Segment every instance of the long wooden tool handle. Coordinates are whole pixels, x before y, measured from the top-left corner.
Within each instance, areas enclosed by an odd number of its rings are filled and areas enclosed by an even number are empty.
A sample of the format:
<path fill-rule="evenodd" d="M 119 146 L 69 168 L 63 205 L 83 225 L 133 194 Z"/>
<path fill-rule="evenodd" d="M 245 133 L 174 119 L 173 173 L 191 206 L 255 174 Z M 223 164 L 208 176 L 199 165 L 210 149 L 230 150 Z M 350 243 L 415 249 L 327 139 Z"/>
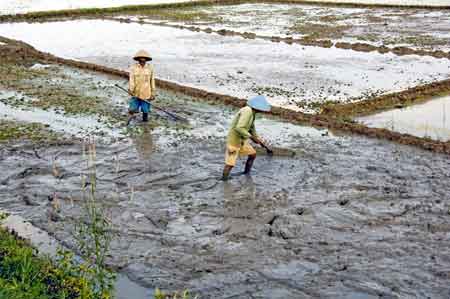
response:
<path fill-rule="evenodd" d="M 176 115 L 175 114 L 168 111 L 155 105 L 150 103 L 149 101 L 142 99 L 141 100 L 150 104 L 156 109 L 157 109 L 176 119 L 184 121 L 187 121 L 187 119 L 181 117 Z M 121 86 L 117 84 L 115 84 L 116 87 L 122 90 L 127 93 L 131 96 L 135 96 L 128 90 L 127 90 Z"/>
<path fill-rule="evenodd" d="M 114 86 L 122 90 L 130 95 L 130 96 L 134 97 L 134 95 L 128 90 L 127 90 L 121 86 L 117 84 L 114 85 Z M 148 101 L 143 99 L 139 99 L 147 103 L 152 104 Z M 161 110 L 160 108 L 156 107 L 153 105 L 156 109 L 160 109 Z"/>
<path fill-rule="evenodd" d="M 130 95 L 131 96 L 133 96 L 129 90 L 127 90 L 119 85 L 117 84 L 114 85 L 114 86 L 124 91 Z"/>

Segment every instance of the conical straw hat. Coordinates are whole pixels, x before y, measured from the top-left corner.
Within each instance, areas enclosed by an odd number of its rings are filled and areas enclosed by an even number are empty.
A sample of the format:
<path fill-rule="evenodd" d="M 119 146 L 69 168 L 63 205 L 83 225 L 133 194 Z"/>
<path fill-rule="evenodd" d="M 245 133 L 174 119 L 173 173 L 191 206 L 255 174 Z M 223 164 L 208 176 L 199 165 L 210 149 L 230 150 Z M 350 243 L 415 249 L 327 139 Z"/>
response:
<path fill-rule="evenodd" d="M 138 60 L 140 58 L 144 58 L 148 61 L 152 60 L 152 58 L 149 53 L 144 50 L 139 50 L 135 55 L 133 58 L 134 60 Z"/>

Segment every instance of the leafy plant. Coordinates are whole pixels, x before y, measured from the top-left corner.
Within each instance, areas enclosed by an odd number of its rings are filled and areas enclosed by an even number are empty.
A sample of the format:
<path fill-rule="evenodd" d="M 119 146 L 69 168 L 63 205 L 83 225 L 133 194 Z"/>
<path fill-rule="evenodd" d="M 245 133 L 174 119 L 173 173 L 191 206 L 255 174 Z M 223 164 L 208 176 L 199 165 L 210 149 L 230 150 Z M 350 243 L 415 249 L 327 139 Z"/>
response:
<path fill-rule="evenodd" d="M 92 288 L 90 281 L 80 276 L 80 268 L 74 261 L 73 257 L 69 254 L 63 255 L 57 263 L 53 263 L 48 257 L 38 257 L 36 250 L 25 241 L 18 238 L 3 229 L 0 229 L 0 298 L 5 299 L 9 298 L 20 299 L 87 299 L 94 298 Z"/>
<path fill-rule="evenodd" d="M 88 167 L 88 174 L 82 176 L 82 182 L 84 198 L 84 203 L 83 207 L 84 215 L 76 224 L 76 232 L 75 236 L 77 243 L 83 262 L 80 266 L 82 276 L 88 280 L 93 286 L 94 299 L 107 299 L 113 297 L 113 293 L 115 278 L 115 274 L 106 267 L 106 257 L 109 251 L 112 238 L 111 227 L 112 225 L 107 216 L 104 207 L 101 202 L 96 199 L 96 156 L 95 143 L 92 142 L 87 145 L 88 149 L 86 162 Z"/>

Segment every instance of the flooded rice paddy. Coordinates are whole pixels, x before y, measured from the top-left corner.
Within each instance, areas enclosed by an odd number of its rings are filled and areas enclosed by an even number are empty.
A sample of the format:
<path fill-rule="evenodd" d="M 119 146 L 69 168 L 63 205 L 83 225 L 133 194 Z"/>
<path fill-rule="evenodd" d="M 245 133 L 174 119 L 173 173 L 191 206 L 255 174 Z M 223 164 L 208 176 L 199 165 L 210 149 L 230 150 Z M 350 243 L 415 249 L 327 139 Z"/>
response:
<path fill-rule="evenodd" d="M 450 116 L 450 98 L 449 96 L 428 101 L 426 103 L 414 105 L 409 107 L 396 109 L 369 116 L 358 118 L 357 120 L 371 127 L 385 128 L 394 131 L 411 134 L 416 136 L 425 137 L 437 140 L 450 141 L 450 120 L 448 119 Z"/>
<path fill-rule="evenodd" d="M 158 16 L 158 14 L 150 15 L 137 12 L 138 20 L 157 21 L 169 24 L 192 26 L 204 29 L 220 30 L 224 29 L 242 33 L 253 33 L 259 36 L 279 37 L 306 38 L 310 40 L 331 40 L 335 42 L 367 43 L 371 45 L 393 47 L 403 46 L 417 49 L 438 50 L 450 50 L 450 10 L 404 9 L 398 8 L 356 7 L 335 7 L 315 5 L 295 4 L 283 4 L 252 3 L 248 4 L 204 6 L 171 10 L 171 14 Z M 171 20 L 175 16 L 182 20 Z M 183 14 L 187 20 L 183 21 Z M 197 17 L 188 17 L 192 15 Z"/>
<path fill-rule="evenodd" d="M 372 95 L 401 90 L 423 83 L 449 78 L 450 61 L 446 59 L 438 59 L 430 57 L 406 56 L 399 57 L 393 54 L 365 53 L 332 48 L 330 49 L 296 45 L 276 44 L 259 40 L 245 40 L 239 37 L 226 37 L 152 25 L 130 24 L 100 20 L 84 20 L 80 21 L 51 22 L 35 24 L 19 23 L 0 25 L 0 35 L 26 41 L 38 49 L 60 56 L 82 60 L 127 70 L 131 63 L 130 58 L 138 48 L 146 48 L 152 53 L 157 76 L 160 78 L 221 93 L 245 98 L 258 93 L 267 95 L 274 104 L 310 112 L 320 111 L 320 105 L 327 102 L 345 102 L 361 100 Z"/>

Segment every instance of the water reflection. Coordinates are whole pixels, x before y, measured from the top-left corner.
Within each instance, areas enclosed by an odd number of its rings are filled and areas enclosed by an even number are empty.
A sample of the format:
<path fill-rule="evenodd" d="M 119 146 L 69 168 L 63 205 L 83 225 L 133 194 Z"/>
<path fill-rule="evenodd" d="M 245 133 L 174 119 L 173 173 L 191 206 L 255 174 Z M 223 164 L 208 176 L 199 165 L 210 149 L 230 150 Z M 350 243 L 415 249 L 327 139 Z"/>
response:
<path fill-rule="evenodd" d="M 432 139 L 446 141 L 450 140 L 450 122 L 448 119 L 450 116 L 450 96 L 435 99 L 422 104 L 414 105 L 406 108 L 396 109 L 357 119 L 370 127 L 384 128 L 401 133 L 406 133 L 420 137 L 427 137 Z"/>
<path fill-rule="evenodd" d="M 140 131 L 135 133 L 130 136 L 133 143 L 139 156 L 140 160 L 145 161 L 149 160 L 154 150 L 154 143 L 151 128 L 147 126 L 143 126 Z"/>

